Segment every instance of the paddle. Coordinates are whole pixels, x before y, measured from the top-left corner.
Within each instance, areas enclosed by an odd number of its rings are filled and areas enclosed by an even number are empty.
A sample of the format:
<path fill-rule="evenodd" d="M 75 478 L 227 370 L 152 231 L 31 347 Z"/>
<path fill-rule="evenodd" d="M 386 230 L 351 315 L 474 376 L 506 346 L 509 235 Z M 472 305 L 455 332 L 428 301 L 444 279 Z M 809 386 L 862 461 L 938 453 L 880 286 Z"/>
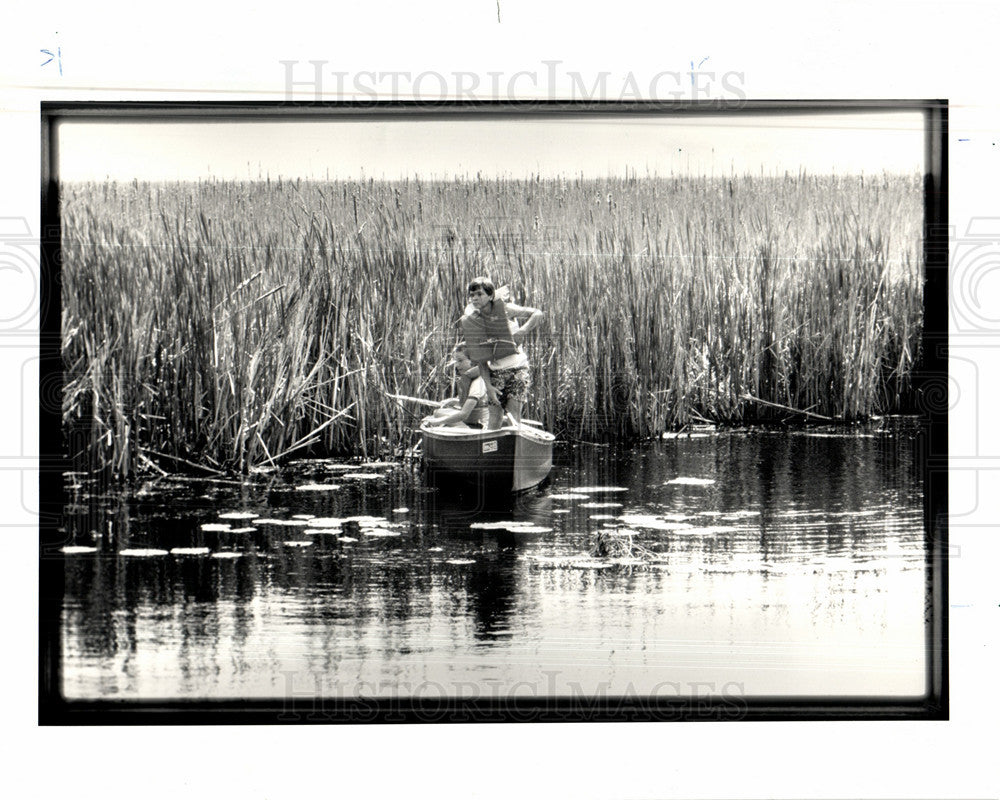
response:
<path fill-rule="evenodd" d="M 443 406 L 443 402 L 395 394 L 387 393 L 388 397 L 401 401 L 408 401 L 429 407 L 435 408 L 439 408 Z"/>

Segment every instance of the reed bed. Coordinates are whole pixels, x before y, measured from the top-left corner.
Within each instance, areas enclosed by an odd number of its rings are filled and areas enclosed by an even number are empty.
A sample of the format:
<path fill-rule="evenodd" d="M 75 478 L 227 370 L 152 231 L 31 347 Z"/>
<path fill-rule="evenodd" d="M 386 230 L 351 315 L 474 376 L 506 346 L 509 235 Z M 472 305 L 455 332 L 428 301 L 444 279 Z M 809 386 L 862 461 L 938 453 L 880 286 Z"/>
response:
<path fill-rule="evenodd" d="M 440 366 L 455 340 L 467 279 L 481 273 L 511 287 L 515 300 L 544 309 L 547 325 L 528 342 L 535 386 L 527 410 L 565 438 L 646 437 L 691 421 L 754 422 L 776 413 L 750 397 L 843 420 L 906 410 L 911 402 L 909 380 L 919 355 L 922 307 L 921 176 L 839 177 L 796 175 L 777 178 L 464 179 L 446 182 L 244 182 L 67 184 L 62 187 L 64 419 L 74 457 L 123 478 L 145 470 L 197 465 L 202 471 L 241 472 L 308 452 L 381 456 L 408 443 L 414 418 L 387 394 L 441 398 L 451 387 Z"/>

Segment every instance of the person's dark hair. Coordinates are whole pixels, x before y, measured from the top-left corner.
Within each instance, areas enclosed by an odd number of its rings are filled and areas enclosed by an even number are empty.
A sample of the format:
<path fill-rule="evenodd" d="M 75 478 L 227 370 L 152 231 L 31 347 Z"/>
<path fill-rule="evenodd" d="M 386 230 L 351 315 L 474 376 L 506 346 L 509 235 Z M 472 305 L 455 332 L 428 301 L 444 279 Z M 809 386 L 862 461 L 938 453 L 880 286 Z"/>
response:
<path fill-rule="evenodd" d="M 468 286 L 467 292 L 470 292 L 481 289 L 492 298 L 495 296 L 495 287 L 491 279 L 485 276 L 480 276 L 472 279 Z"/>

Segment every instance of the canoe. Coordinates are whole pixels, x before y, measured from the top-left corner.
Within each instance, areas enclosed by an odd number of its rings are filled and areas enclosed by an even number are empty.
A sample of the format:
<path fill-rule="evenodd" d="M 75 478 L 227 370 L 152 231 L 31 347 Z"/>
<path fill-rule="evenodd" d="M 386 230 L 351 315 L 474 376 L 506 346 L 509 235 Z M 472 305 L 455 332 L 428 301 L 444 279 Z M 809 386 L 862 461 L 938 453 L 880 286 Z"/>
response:
<path fill-rule="evenodd" d="M 545 480 L 552 468 L 552 449 L 555 438 L 551 433 L 523 424 L 518 426 L 510 425 L 494 430 L 486 431 L 460 426 L 432 426 L 425 422 L 420 426 L 424 464 L 430 478 L 435 481 L 454 480 L 475 484 L 496 492 L 518 493 L 533 488 Z"/>

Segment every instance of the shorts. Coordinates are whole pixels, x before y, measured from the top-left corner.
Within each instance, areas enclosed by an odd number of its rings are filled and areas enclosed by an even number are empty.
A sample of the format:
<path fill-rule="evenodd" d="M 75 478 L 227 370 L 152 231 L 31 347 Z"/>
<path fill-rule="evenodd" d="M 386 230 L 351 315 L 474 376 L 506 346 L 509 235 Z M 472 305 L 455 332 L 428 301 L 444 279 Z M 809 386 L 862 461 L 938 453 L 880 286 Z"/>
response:
<path fill-rule="evenodd" d="M 527 394 L 531 384 L 530 374 L 526 367 L 491 371 L 490 376 L 491 382 L 497 393 L 501 407 L 505 407 L 508 399 L 518 400 L 523 404 L 527 399 Z"/>

